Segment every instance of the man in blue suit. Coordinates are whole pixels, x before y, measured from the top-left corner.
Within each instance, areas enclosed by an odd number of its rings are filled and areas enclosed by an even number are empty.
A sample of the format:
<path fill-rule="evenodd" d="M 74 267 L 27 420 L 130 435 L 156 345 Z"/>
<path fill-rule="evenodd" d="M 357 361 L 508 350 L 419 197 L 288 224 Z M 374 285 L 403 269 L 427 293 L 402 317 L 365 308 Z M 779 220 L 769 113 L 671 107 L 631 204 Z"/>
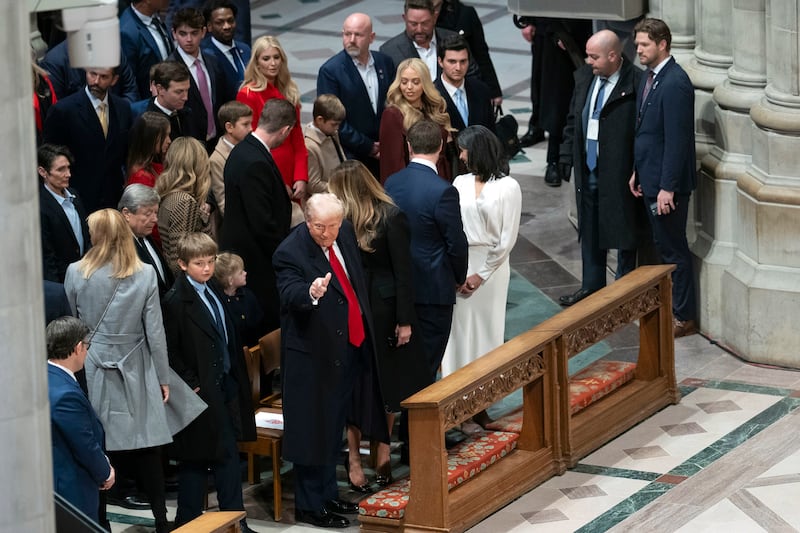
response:
<path fill-rule="evenodd" d="M 346 18 L 342 30 L 344 49 L 324 63 L 318 73 L 316 95 L 329 94 L 337 96 L 346 106 L 346 119 L 339 125 L 339 138 L 348 158 L 357 159 L 366 165 L 375 176 L 379 176 L 379 127 L 388 89 L 395 76 L 395 64 L 387 55 L 369 49 L 375 38 L 370 17 L 362 13 L 353 13 Z"/>
<path fill-rule="evenodd" d="M 244 72 L 251 56 L 251 47 L 247 44 L 234 38 L 237 28 L 236 18 L 239 8 L 230 0 L 213 0 L 204 6 L 203 13 L 207 26 L 208 33 L 202 44 L 203 54 L 215 58 L 226 81 L 226 88 L 218 97 L 221 104 L 235 99 L 239 88 L 243 81 Z"/>
<path fill-rule="evenodd" d="M 136 78 L 139 99 L 146 99 L 150 97 L 150 67 L 166 59 L 174 49 L 174 44 L 163 22 L 159 17 L 158 13 L 168 8 L 169 0 L 136 0 L 124 11 L 120 17 L 121 48 Z"/>
<path fill-rule="evenodd" d="M 643 197 L 653 230 L 654 240 L 664 263 L 676 264 L 676 269 L 672 275 L 672 300 L 674 333 L 675 337 L 685 336 L 696 332 L 696 299 L 691 255 L 686 236 L 686 228 L 690 195 L 696 186 L 696 168 L 694 122 L 694 90 L 689 77 L 670 54 L 671 34 L 667 25 L 660 19 L 643 19 L 634 28 L 635 42 L 640 63 L 648 69 L 641 88 L 637 92 L 638 117 L 634 143 L 634 157 L 635 171 L 628 184 L 635 197 Z"/>
<path fill-rule="evenodd" d="M 104 433 L 101 423 L 75 378 L 75 373 L 83 368 L 90 343 L 86 339 L 90 330 L 82 321 L 69 315 L 51 321 L 46 328 L 46 340 L 48 359 L 48 384 L 50 408 L 54 482 L 54 490 L 94 521 L 98 523 L 99 490 L 107 490 L 115 483 L 115 473 L 103 451 Z"/>
<path fill-rule="evenodd" d="M 459 132 L 468 126 L 481 125 L 495 132 L 495 121 L 489 87 L 478 77 L 466 77 L 467 72 L 472 61 L 467 41 L 461 35 L 446 38 L 437 48 L 438 62 L 442 72 L 440 76 L 434 80 L 434 84 L 444 99 L 447 105 L 447 112 L 451 119 L 451 125 Z"/>
<path fill-rule="evenodd" d="M 465 283 L 468 261 L 468 246 L 461 220 L 458 191 L 436 174 L 436 164 L 442 143 L 440 126 L 428 120 L 421 120 L 408 129 L 410 162 L 407 168 L 388 177 L 384 188 L 397 205 L 407 216 L 410 224 L 412 267 L 414 286 L 415 306 L 430 367 L 431 384 L 434 380 L 442 359 L 450 331 L 457 287 Z"/>

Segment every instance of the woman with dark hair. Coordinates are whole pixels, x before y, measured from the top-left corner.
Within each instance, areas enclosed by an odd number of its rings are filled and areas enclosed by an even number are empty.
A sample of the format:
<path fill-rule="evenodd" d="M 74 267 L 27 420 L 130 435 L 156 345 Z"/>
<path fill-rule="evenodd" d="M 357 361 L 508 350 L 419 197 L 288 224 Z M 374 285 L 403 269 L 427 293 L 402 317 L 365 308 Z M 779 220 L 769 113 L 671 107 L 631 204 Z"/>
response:
<path fill-rule="evenodd" d="M 170 138 L 171 130 L 169 119 L 163 113 L 149 111 L 142 114 L 135 122 L 131 129 L 127 162 L 128 185 L 138 183 L 151 187 L 155 186 L 156 179 L 163 170 L 163 160 L 171 142 Z"/>
<path fill-rule="evenodd" d="M 509 254 L 517 239 L 521 209 L 521 191 L 518 182 L 508 175 L 509 167 L 502 144 L 492 132 L 483 126 L 475 125 L 462 130 L 458 137 L 460 157 L 470 173 L 458 176 L 453 184 L 459 192 L 462 221 L 469 246 L 469 264 L 465 283 L 457 290 L 458 296 L 454 310 L 451 330 L 442 365 L 442 376 L 448 375 L 503 343 L 507 294 L 510 277 Z M 479 424 L 485 420 L 485 416 L 475 419 Z"/>
<path fill-rule="evenodd" d="M 400 411 L 400 402 L 428 384 L 428 367 L 417 329 L 411 278 L 410 235 L 406 217 L 393 202 L 367 168 L 358 160 L 347 160 L 334 169 L 329 180 L 329 188 L 344 204 L 346 218 L 353 224 L 368 280 L 370 304 L 375 332 L 377 369 L 385 413 L 375 413 L 373 395 L 362 387 L 357 387 L 354 396 L 354 408 L 348 423 L 349 456 L 346 465 L 352 490 L 367 492 L 369 488 L 361 466 L 359 447 L 361 432 L 368 433 L 363 421 L 373 421 L 376 414 L 386 416 L 386 423 L 390 433 L 394 422 L 394 413 Z M 388 439 L 380 442 L 380 435 L 371 434 L 374 440 L 379 440 L 376 467 L 378 485 L 385 486 L 392 480 Z"/>
<path fill-rule="evenodd" d="M 443 146 L 437 164 L 437 174 L 449 182 L 452 178 L 451 164 L 447 157 L 445 148 L 453 130 L 447 110 L 446 102 L 434 85 L 426 65 L 420 58 L 410 58 L 403 61 L 398 65 L 395 79 L 388 89 L 386 107 L 382 115 L 379 133 L 380 155 L 380 180 L 383 184 L 390 175 L 403 169 L 409 164 L 409 157 L 406 134 L 409 128 L 423 118 L 431 120 L 441 126 Z"/>
<path fill-rule="evenodd" d="M 163 113 L 149 111 L 142 114 L 135 122 L 130 131 L 128 156 L 126 165 L 128 178 L 127 185 L 140 184 L 150 187 L 155 187 L 156 180 L 163 170 L 163 160 L 171 141 L 170 137 L 171 129 L 169 120 Z M 163 248 L 157 225 L 152 231 L 151 235 L 158 248 Z"/>

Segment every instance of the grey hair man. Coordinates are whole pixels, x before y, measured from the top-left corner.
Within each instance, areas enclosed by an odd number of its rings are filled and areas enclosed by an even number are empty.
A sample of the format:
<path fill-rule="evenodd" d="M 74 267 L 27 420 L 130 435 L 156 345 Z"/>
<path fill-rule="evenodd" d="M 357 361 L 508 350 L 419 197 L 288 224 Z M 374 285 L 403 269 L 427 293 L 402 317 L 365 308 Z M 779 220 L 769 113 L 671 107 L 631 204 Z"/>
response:
<path fill-rule="evenodd" d="M 171 287 L 174 281 L 174 277 L 161 252 L 160 240 L 155 232 L 157 223 L 160 198 L 159 194 L 151 187 L 141 184 L 132 184 L 125 188 L 118 204 L 118 208 L 132 230 L 139 258 L 145 263 L 152 265 L 156 271 L 159 285 L 159 295 L 163 296 Z"/>

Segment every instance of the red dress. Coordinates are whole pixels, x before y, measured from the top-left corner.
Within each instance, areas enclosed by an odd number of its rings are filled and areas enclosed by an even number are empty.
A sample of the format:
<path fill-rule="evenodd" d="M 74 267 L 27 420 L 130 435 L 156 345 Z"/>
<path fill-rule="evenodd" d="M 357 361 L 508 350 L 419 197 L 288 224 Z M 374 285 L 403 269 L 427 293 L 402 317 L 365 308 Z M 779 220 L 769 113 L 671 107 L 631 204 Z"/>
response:
<path fill-rule="evenodd" d="M 388 105 L 382 114 L 379 133 L 380 151 L 380 180 L 383 184 L 389 176 L 405 168 L 409 162 L 406 131 L 403 126 L 403 115 L 399 108 Z M 437 163 L 437 172 L 440 177 L 450 182 L 452 178 L 451 166 L 445 154 L 445 148 L 448 138 L 448 132 L 442 126 L 442 146 Z"/>
<path fill-rule="evenodd" d="M 155 172 L 155 175 L 144 168 L 138 170 L 129 176 L 127 185 L 136 184 L 142 184 L 155 189 L 156 177 L 161 174 L 163 170 L 163 165 L 160 163 L 152 163 L 152 167 Z M 161 239 L 158 231 L 158 227 L 156 223 L 151 234 L 154 242 L 158 245 L 160 250 L 162 247 Z"/>
<path fill-rule="evenodd" d="M 271 150 L 273 158 L 283 178 L 285 184 L 290 188 L 295 181 L 308 181 L 308 153 L 306 148 L 300 120 L 300 108 L 299 104 L 296 108 L 296 123 L 292 128 L 288 138 L 279 146 Z M 243 87 L 238 93 L 236 99 L 250 107 L 253 111 L 253 118 L 252 129 L 255 130 L 264 105 L 267 101 L 273 98 L 286 99 L 274 85 L 268 84 L 264 90 L 260 91 L 251 90 L 250 87 Z"/>

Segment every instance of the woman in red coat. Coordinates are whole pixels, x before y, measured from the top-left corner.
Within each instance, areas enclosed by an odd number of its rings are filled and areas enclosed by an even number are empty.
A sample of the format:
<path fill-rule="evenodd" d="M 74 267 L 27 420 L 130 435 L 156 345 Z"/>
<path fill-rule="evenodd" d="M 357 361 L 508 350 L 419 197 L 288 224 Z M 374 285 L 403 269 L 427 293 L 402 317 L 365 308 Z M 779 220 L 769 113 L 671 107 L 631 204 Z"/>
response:
<path fill-rule="evenodd" d="M 265 101 L 274 98 L 284 98 L 295 106 L 297 115 L 296 122 L 285 142 L 270 151 L 292 197 L 297 201 L 305 197 L 305 189 L 308 178 L 308 154 L 305 144 L 300 117 L 300 95 L 297 85 L 292 79 L 288 69 L 287 57 L 278 40 L 271 36 L 261 36 L 253 45 L 251 58 L 245 71 L 243 83 L 235 99 L 248 105 L 253 111 L 252 129 L 256 129 Z"/>

